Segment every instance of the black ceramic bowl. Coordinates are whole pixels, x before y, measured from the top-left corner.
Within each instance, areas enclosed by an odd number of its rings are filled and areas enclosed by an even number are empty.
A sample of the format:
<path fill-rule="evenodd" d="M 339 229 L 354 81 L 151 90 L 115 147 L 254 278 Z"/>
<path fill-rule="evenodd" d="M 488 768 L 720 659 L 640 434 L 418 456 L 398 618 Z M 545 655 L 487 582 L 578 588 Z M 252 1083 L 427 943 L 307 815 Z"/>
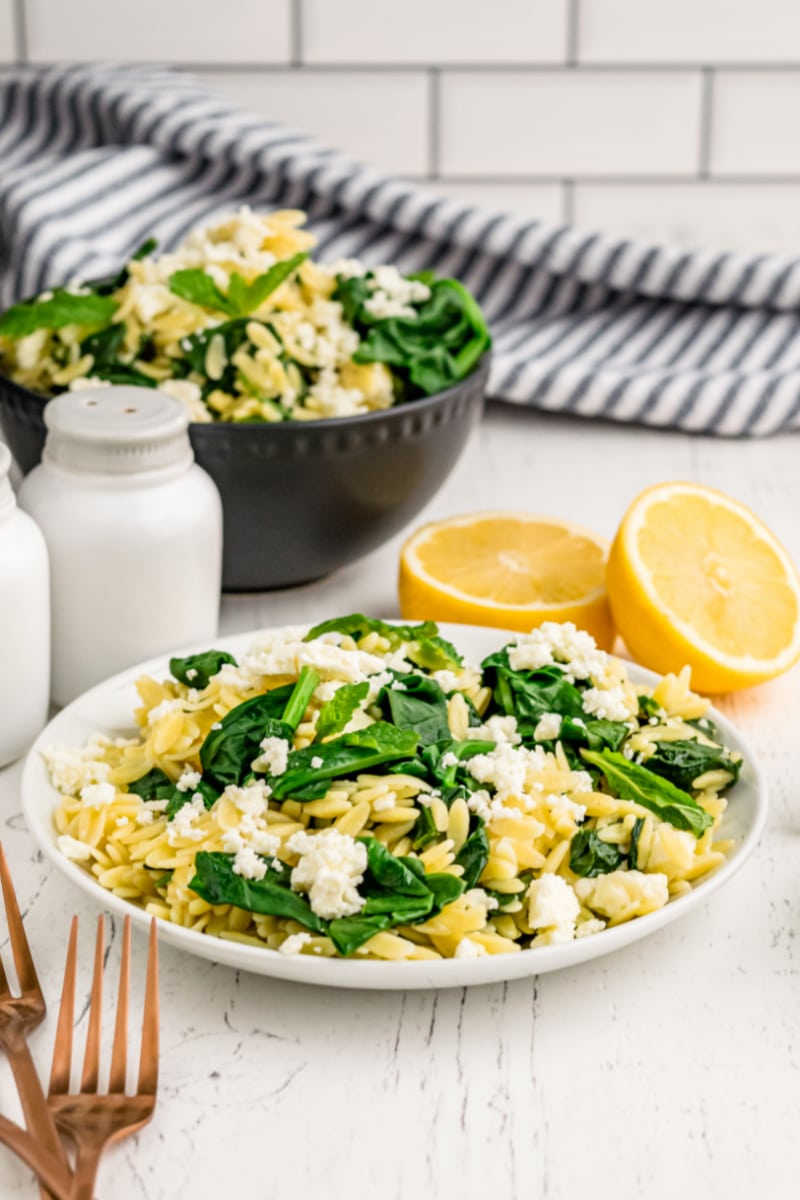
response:
<path fill-rule="evenodd" d="M 469 377 L 441 393 L 389 409 L 346 418 L 272 424 L 191 424 L 190 433 L 197 461 L 214 479 L 222 496 L 224 512 L 223 589 L 244 592 L 282 587 L 315 580 L 369 553 L 406 525 L 439 489 L 454 466 L 482 409 L 489 364 L 488 353 Z M 22 471 L 27 473 L 40 459 L 45 433 L 43 410 L 47 400 L 0 375 L 0 420 L 6 440 Z"/>

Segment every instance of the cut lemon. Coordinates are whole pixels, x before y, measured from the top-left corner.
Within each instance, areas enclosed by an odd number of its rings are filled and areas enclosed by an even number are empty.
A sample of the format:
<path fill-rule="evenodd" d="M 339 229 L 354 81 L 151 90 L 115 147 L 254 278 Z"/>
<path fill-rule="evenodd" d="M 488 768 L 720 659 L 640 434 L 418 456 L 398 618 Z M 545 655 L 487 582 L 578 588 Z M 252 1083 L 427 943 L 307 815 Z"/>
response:
<path fill-rule="evenodd" d="M 786 671 L 800 656 L 800 578 L 789 556 L 771 532 L 745 506 L 721 492 L 697 484 L 676 482 L 658 485 L 643 492 L 628 509 L 614 541 L 608 565 L 608 588 L 614 620 L 632 655 L 643 664 L 662 673 L 691 665 L 693 686 L 703 692 L 727 692 L 759 683 Z"/>
<path fill-rule="evenodd" d="M 608 543 L 593 533 L 563 521 L 527 513 L 489 512 L 456 517 L 422 527 L 408 539 L 401 550 L 399 584 L 400 608 L 404 619 L 430 619 L 501 627 L 526 632 L 546 621 L 569 621 L 592 634 L 601 648 L 610 649 L 615 637 L 605 584 Z"/>

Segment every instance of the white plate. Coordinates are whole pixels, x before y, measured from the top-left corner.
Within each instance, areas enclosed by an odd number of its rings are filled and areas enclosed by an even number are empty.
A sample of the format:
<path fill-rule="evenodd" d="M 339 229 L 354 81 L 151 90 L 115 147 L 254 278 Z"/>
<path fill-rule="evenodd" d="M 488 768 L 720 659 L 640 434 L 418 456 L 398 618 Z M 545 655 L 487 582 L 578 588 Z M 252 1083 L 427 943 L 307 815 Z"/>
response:
<path fill-rule="evenodd" d="M 742 736 L 719 712 L 710 710 L 727 745 L 742 752 L 745 762 L 739 781 L 728 794 L 728 806 L 722 825 L 722 836 L 733 838 L 736 844 L 725 863 L 688 894 L 672 901 L 663 909 L 592 936 L 568 943 L 479 958 L 407 962 L 386 962 L 283 956 L 279 952 L 223 940 L 159 920 L 159 936 L 166 942 L 188 952 L 234 968 L 280 978 L 326 986 L 378 989 L 411 989 L 473 985 L 530 976 L 575 965 L 630 944 L 687 915 L 732 878 L 755 848 L 766 819 L 767 799 L 764 777 L 753 752 Z M 129 914 L 134 924 L 146 930 L 151 919 L 139 908 L 111 894 L 58 851 L 52 815 L 60 797 L 50 782 L 40 751 L 49 744 L 83 745 L 93 731 L 119 736 L 129 735 L 133 729 L 132 712 L 139 703 L 133 684 L 141 674 L 169 677 L 168 656 L 161 656 L 117 675 L 92 689 L 66 707 L 44 729 L 26 759 L 22 782 L 23 806 L 29 828 L 40 847 L 62 873 L 103 908 L 123 916 Z M 509 640 L 502 630 L 444 624 L 441 631 L 474 663 Z M 214 646 L 241 656 L 256 632 L 215 639 Z M 630 676 L 637 682 L 653 684 L 657 677 L 642 668 L 630 664 Z"/>

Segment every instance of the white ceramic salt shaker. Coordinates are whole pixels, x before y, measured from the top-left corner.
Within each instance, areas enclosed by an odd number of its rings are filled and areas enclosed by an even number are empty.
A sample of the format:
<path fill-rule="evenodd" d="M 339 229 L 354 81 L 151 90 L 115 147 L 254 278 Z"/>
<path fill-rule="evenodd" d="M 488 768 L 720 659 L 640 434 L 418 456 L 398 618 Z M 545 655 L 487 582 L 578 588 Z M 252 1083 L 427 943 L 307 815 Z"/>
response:
<path fill-rule="evenodd" d="M 18 509 L 9 479 L 11 456 L 6 446 L 0 443 L 0 710 L 0 767 L 20 756 L 46 722 L 48 708 L 50 669 L 50 604 L 47 551 L 43 536 L 29 516 Z"/>
<path fill-rule="evenodd" d="M 187 412 L 178 401 L 153 389 L 120 386 L 88 389 L 59 395 L 45 407 L 47 436 L 41 464 L 28 475 L 19 491 L 19 502 L 44 532 L 50 558 L 52 609 L 52 699 L 63 705 L 88 687 L 141 660 L 190 643 L 214 638 L 218 628 L 222 551 L 222 506 L 215 484 L 195 462 L 189 438 Z"/>

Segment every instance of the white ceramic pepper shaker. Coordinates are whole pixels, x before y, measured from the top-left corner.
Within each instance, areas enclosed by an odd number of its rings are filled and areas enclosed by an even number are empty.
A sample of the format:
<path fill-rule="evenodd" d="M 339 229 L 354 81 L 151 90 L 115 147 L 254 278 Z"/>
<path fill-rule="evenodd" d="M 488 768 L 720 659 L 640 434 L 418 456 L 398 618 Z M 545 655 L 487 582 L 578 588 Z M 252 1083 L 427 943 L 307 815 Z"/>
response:
<path fill-rule="evenodd" d="M 50 606 L 47 549 L 42 534 L 28 515 L 18 509 L 9 479 L 11 456 L 7 447 L 0 442 L 0 711 L 0 767 L 16 759 L 33 740 L 47 719 L 50 673 Z"/>
<path fill-rule="evenodd" d="M 195 463 L 189 438 L 187 412 L 179 402 L 153 389 L 120 386 L 77 391 L 56 396 L 45 408 L 47 435 L 42 461 L 23 482 L 18 500 L 44 533 L 50 555 L 52 611 L 52 699 L 63 705 L 92 685 L 145 658 L 190 643 L 214 638 L 218 627 L 222 550 L 222 509 L 219 494 L 210 477 Z"/>

